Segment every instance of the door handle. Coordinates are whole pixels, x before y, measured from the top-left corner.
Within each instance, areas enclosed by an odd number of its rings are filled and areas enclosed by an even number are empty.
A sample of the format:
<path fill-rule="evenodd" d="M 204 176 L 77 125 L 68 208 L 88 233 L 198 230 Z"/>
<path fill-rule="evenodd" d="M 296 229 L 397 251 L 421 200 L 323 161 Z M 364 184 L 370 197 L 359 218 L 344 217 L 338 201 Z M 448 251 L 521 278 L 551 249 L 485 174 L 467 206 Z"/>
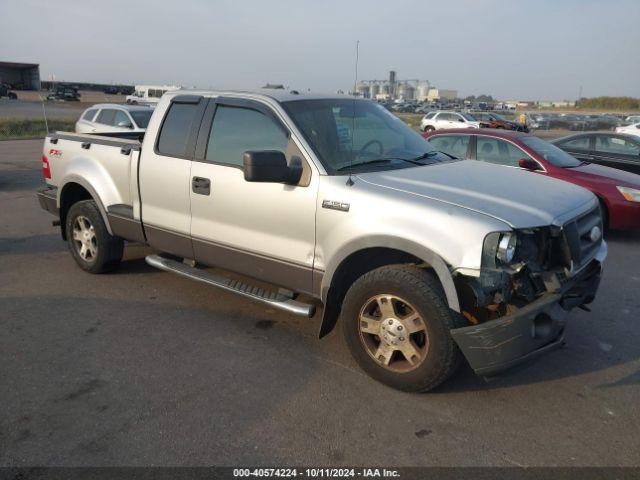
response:
<path fill-rule="evenodd" d="M 210 195 L 210 179 L 201 177 L 192 177 L 192 191 L 197 194 L 206 195 Z"/>

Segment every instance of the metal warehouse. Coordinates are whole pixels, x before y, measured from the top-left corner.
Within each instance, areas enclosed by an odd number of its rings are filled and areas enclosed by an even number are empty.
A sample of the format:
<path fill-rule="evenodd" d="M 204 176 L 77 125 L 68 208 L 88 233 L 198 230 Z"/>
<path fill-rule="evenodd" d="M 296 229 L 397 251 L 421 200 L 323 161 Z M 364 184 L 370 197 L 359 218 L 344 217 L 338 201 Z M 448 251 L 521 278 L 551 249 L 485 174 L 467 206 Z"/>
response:
<path fill-rule="evenodd" d="M 13 89 L 20 90 L 38 90 L 41 88 L 39 68 L 39 64 L 8 62 L 0 62 L 0 83 L 9 84 Z"/>

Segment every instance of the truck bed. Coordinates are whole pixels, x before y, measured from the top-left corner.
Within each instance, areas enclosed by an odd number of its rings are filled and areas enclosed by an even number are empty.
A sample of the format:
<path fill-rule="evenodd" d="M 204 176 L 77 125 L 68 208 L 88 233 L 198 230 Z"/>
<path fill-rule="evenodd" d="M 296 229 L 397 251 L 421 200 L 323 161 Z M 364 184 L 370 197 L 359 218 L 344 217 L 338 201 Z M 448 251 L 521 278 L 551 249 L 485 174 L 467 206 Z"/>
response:
<path fill-rule="evenodd" d="M 49 202 L 51 208 L 59 209 L 63 188 L 83 188 L 97 201 L 99 209 L 105 218 L 114 214 L 125 221 L 134 221 L 140 219 L 140 203 L 137 176 L 141 144 L 138 140 L 91 134 L 80 134 L 68 132 L 56 132 L 45 137 L 42 157 L 44 176 L 48 188 L 41 200 Z M 140 238 L 141 234 L 136 232 L 134 239 Z M 107 224 L 114 227 L 114 221 Z M 55 206 L 51 201 L 55 197 Z M 65 185 L 59 184 L 64 180 Z"/>

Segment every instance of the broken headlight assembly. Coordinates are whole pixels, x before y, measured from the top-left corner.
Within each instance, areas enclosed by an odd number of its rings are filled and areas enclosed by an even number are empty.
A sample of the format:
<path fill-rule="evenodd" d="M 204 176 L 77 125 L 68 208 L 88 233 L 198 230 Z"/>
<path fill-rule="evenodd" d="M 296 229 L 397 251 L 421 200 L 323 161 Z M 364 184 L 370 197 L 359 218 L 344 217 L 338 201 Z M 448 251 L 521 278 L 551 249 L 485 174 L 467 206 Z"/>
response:
<path fill-rule="evenodd" d="M 517 243 L 517 235 L 512 232 L 506 232 L 501 234 L 498 242 L 496 254 L 496 259 L 501 263 L 505 265 L 509 265 L 513 260 L 515 256 Z"/>

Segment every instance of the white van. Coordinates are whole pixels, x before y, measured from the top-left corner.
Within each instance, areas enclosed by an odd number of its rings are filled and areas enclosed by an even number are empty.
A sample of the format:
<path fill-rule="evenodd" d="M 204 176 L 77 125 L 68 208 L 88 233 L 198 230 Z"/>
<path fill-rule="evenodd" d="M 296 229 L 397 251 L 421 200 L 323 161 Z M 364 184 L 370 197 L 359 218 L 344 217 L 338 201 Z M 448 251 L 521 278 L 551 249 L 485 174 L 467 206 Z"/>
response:
<path fill-rule="evenodd" d="M 170 85 L 159 86 L 155 85 L 136 85 L 134 93 L 126 97 L 126 104 L 135 105 L 139 104 L 144 105 L 156 105 L 165 92 L 179 90 L 183 87 Z"/>

